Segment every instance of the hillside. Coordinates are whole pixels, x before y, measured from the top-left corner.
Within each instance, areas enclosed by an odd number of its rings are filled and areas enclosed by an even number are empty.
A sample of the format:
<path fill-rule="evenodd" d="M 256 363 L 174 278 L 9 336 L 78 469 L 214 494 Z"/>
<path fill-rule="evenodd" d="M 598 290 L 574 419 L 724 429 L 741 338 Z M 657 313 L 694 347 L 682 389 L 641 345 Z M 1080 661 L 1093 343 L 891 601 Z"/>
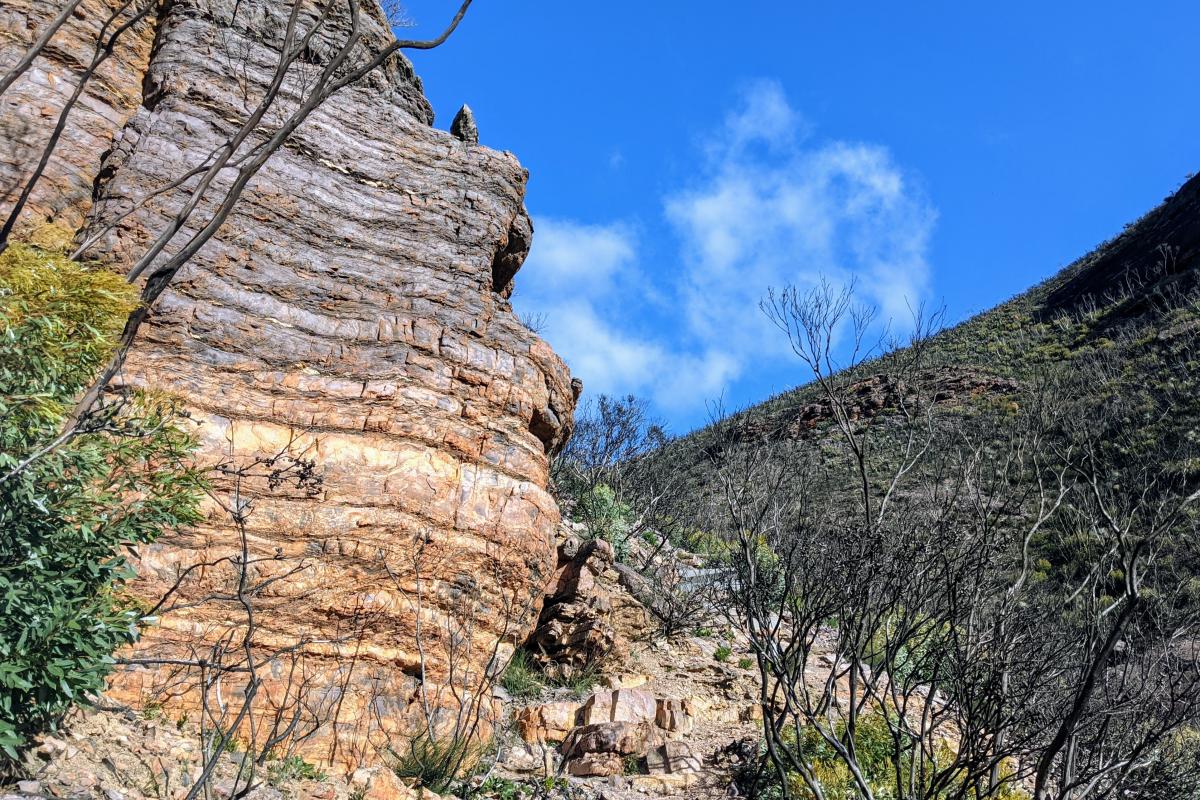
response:
<path fill-rule="evenodd" d="M 1200 328 L 1200 310 L 1194 294 L 1200 282 L 1200 176 L 1193 176 L 1157 207 L 1112 238 L 1045 281 L 1006 302 L 933 336 L 926 363 L 935 371 L 939 402 L 955 403 L 979 395 L 1004 395 L 1046 365 L 1063 364 L 1101 349 L 1118 348 L 1113 355 L 1152 382 L 1174 377 L 1194 380 L 1194 375 L 1167 376 L 1167 357 L 1181 343 L 1192 342 Z M 734 415 L 766 439 L 794 439 L 820 426 L 825 413 L 818 388 L 810 383 L 780 394 Z M 886 390 L 878 385 L 878 359 L 868 359 L 854 368 L 850 376 L 860 382 L 861 410 L 867 414 L 887 410 Z M 694 446 L 714 433 L 710 426 L 676 440 L 664 453 L 679 466 L 698 468 Z M 1180 423 L 1195 424 L 1195 418 L 1180 418 Z"/>

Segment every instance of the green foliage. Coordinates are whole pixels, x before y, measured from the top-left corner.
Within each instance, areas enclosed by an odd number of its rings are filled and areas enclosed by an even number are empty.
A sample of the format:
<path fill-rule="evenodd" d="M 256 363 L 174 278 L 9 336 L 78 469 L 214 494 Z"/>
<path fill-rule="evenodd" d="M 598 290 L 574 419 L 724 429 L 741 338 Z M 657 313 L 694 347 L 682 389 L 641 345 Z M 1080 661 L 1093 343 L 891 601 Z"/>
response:
<path fill-rule="evenodd" d="M 912 620 L 900 611 L 879 622 L 879 627 L 872 631 L 870 640 L 862 659 L 875 670 L 888 671 L 896 680 L 905 681 L 914 676 L 925 680 L 934 672 L 933 665 L 948 632 L 944 626 L 935 625 L 923 616 Z"/>
<path fill-rule="evenodd" d="M 528 785 L 499 776 L 493 776 L 485 780 L 473 794 L 497 800 L 519 800 L 533 795 L 533 791 Z"/>
<path fill-rule="evenodd" d="M 859 717 L 854 732 L 856 762 L 873 794 L 879 800 L 897 800 L 896 776 L 898 767 L 900 776 L 907 777 L 913 764 L 913 750 L 911 746 L 901 752 L 898 765 L 894 743 L 888 719 L 877 713 Z M 810 766 L 814 778 L 819 785 L 826 800 L 858 800 L 863 796 L 847 764 L 823 735 L 816 728 L 806 727 L 791 736 L 789 742 Z M 798 773 L 788 773 L 789 796 L 801 800 L 815 800 L 815 795 Z M 1005 781 L 991 797 L 995 800 L 1021 800 L 1029 796 Z M 937 796 L 946 798 L 955 797 L 978 798 L 974 787 L 963 787 L 965 794 L 959 793 L 959 783 L 952 781 Z M 768 775 L 768 785 L 758 788 L 758 797 L 774 798 L 783 796 L 776 776 Z M 945 750 L 933 755 L 923 754 L 926 770 L 935 769 L 940 762 L 948 763 L 952 758 L 952 752 Z M 832 732 L 839 741 L 848 742 L 847 726 L 841 721 Z"/>
<path fill-rule="evenodd" d="M 525 650 L 516 649 L 501 678 L 500 683 L 503 689 L 514 699 L 533 699 L 539 697 L 545 689 L 545 682 L 544 677 L 534 664 Z"/>
<path fill-rule="evenodd" d="M 716 661 L 726 663 L 732 654 L 732 649 L 725 645 L 719 645 L 713 653 L 713 657 Z"/>
<path fill-rule="evenodd" d="M 647 770 L 644 758 L 635 754 L 631 755 L 626 755 L 622 760 L 624 775 L 637 775 L 646 774 Z"/>
<path fill-rule="evenodd" d="M 718 563 L 726 561 L 731 553 L 731 547 L 729 543 L 713 533 L 702 530 L 691 530 L 681 536 L 684 548 L 691 552 L 707 556 Z"/>
<path fill-rule="evenodd" d="M 43 455 L 38 453 L 59 434 L 72 403 L 111 354 L 128 313 L 137 305 L 136 293 L 118 275 L 87 269 L 54 252 L 14 243 L 0 257 L 0 529 L 0 705 L 0 748 L 12 759 L 32 734 L 55 726 L 72 705 L 101 690 L 113 664 L 112 651 L 136 638 L 142 612 L 123 595 L 122 585 L 134 575 L 121 550 L 153 541 L 161 532 L 197 521 L 200 480 L 187 465 L 194 444 L 176 425 L 179 415 L 169 401 L 139 395 L 115 406 L 88 431 Z M 27 467 L 17 469 L 30 456 L 37 456 Z"/>
<path fill-rule="evenodd" d="M 325 780 L 326 774 L 317 767 L 298 756 L 292 755 L 271 763 L 268 767 L 268 781 L 271 785 L 275 786 L 291 780 Z"/>
<path fill-rule="evenodd" d="M 392 769 L 397 776 L 436 793 L 446 792 L 472 772 L 487 748 L 485 743 L 467 736 L 448 734 L 439 738 L 423 733 L 408 742 L 402 751 L 389 748 Z"/>
<path fill-rule="evenodd" d="M 738 668 L 745 670 L 751 669 L 754 665 L 754 661 L 750 658 L 746 657 L 741 657 L 738 662 Z"/>
<path fill-rule="evenodd" d="M 572 694 L 581 697 L 590 693 L 599 680 L 599 664 L 593 664 L 583 668 L 567 668 L 549 673 L 543 671 L 534 662 L 526 650 L 516 649 L 500 680 L 500 685 L 515 699 L 529 700 L 538 698 L 550 689 L 566 690 Z"/>
<path fill-rule="evenodd" d="M 554 675 L 544 675 L 543 679 L 548 687 L 567 690 L 573 695 L 581 698 L 591 693 L 600 679 L 598 664 L 594 664 L 582 669 L 574 669 Z"/>
<path fill-rule="evenodd" d="M 611 487 L 605 484 L 600 484 L 578 496 L 573 512 L 575 518 L 586 526 L 588 536 L 595 539 L 603 539 L 613 546 L 617 560 L 624 561 L 628 554 L 629 519 L 632 513 L 629 505 L 619 500 Z"/>
<path fill-rule="evenodd" d="M 542 785 L 543 790 L 548 793 L 556 790 L 561 791 L 566 791 L 570 786 L 569 782 L 564 778 L 555 776 L 548 776 L 543 780 Z"/>

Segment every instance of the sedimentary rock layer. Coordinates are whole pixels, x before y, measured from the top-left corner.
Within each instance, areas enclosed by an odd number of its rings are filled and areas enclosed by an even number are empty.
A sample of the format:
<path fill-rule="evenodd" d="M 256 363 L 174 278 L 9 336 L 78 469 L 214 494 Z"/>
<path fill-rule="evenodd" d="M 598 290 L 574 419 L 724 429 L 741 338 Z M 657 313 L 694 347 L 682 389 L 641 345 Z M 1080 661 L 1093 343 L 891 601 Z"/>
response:
<path fill-rule="evenodd" d="M 153 600 L 183 576 L 174 607 L 140 643 L 138 656 L 178 658 L 201 654 L 225 631 L 245 624 L 236 579 L 242 528 L 251 560 L 251 583 L 280 578 L 254 594 L 257 649 L 281 652 L 263 678 L 268 703 L 282 704 L 295 653 L 321 729 L 301 749 L 315 757 L 354 763 L 425 713 L 421 691 L 494 667 L 497 639 L 501 651 L 530 632 L 553 566 L 553 531 L 560 517 L 548 490 L 548 456 L 569 434 L 578 386 L 554 351 L 515 318 L 507 299 L 532 233 L 523 204 L 526 173 L 514 156 L 464 142 L 430 126 L 432 114 L 408 63 L 398 56 L 316 112 L 252 180 L 231 218 L 175 279 L 143 327 L 120 380 L 180 397 L 193 415 L 205 463 L 220 463 L 205 523 L 142 552 L 137 593 Z M 265 0 L 174 0 L 156 14 L 150 58 L 144 37 L 133 39 L 119 75 L 139 105 L 99 92 L 96 115 L 80 117 L 33 216 L 77 225 L 95 196 L 80 237 L 103 233 L 90 255 L 117 269 L 129 268 L 187 198 L 191 184 L 139 202 L 201 162 L 245 117 L 273 72 L 286 5 Z M 129 699 L 155 696 L 180 670 L 156 664 L 118 676 L 116 690 Z M 18 84 L 16 117 L 28 116 L 46 89 L 49 66 Z M 293 457 L 311 460 L 320 483 L 270 479 Z M 5 9 L 6 26 L 49 16 L 49 3 Z M 391 36 L 380 11 L 370 8 L 367 43 L 375 49 Z M 183 234 L 205 222 L 212 204 L 203 204 Z M 238 481 L 230 473 L 257 462 L 252 476 Z M 21 158 L 7 160 L 5 177 L 20 173 Z M 230 510 L 249 510 L 241 527 Z M 181 683 L 179 703 L 194 703 Z M 282 107 L 297 96 L 292 82 Z"/>

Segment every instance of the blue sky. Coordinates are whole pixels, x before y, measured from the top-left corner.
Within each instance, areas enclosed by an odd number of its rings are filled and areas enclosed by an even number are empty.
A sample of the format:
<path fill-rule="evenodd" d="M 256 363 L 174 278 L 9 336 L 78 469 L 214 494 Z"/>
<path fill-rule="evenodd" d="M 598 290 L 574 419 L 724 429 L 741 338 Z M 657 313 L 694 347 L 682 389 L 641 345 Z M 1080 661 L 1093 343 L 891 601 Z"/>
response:
<path fill-rule="evenodd" d="M 474 108 L 484 145 L 514 151 L 531 173 L 527 203 L 535 223 L 534 249 L 517 279 L 514 304 L 520 312 L 545 315 L 544 334 L 585 382 L 585 391 L 646 396 L 677 434 L 704 422 L 707 402 L 721 396 L 728 407 L 744 406 L 809 379 L 756 308 L 767 287 L 856 277 L 862 295 L 902 323 L 912 302 L 943 304 L 952 322 L 986 309 L 1052 274 L 1149 209 L 1200 167 L 1200 113 L 1195 84 L 1200 5 L 1182 2 L 834 3 L 478 0 L 456 35 L 444 48 L 412 56 L 443 128 L 464 101 Z M 424 36 L 439 30 L 458 3 L 451 0 L 412 0 L 404 7 L 415 26 L 403 35 Z"/>

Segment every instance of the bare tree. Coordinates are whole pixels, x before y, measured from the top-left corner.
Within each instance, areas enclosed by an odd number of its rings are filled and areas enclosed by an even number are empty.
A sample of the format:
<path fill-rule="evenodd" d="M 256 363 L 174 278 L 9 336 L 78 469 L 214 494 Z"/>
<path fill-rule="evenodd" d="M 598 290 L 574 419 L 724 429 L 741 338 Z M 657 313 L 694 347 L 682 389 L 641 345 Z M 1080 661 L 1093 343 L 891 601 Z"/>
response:
<path fill-rule="evenodd" d="M 243 797 L 259 785 L 268 760 L 290 756 L 324 727 L 337 724 L 337 708 L 327 690 L 329 676 L 312 671 L 307 663 L 311 649 L 325 646 L 354 647 L 371 623 L 370 609 L 359 608 L 332 638 L 300 637 L 283 646 L 271 644 L 261 631 L 262 599 L 311 568 L 307 560 L 288 557 L 281 552 L 258 556 L 252 551 L 247 526 L 255 507 L 247 485 L 261 484 L 271 491 L 287 487 L 312 497 L 320 490 L 321 478 L 295 433 L 277 452 L 240 461 L 231 455 L 212 466 L 214 485 L 208 495 L 235 526 L 238 541 L 223 554 L 177 566 L 171 583 L 142 618 L 150 626 L 202 608 L 228 608 L 219 625 L 208 627 L 177 653 L 178 642 L 159 652 L 154 646 L 116 660 L 123 668 L 157 670 L 151 703 L 197 711 L 202 767 L 185 796 L 190 800 L 205 795 L 218 768 L 228 760 L 235 745 L 240 747 L 231 797 Z M 343 691 L 350 680 L 353 669 L 342 670 Z"/>
<path fill-rule="evenodd" d="M 416 532 L 407 563 L 386 566 L 394 586 L 406 602 L 413 617 L 413 640 L 419 657 L 416 666 L 418 718 L 412 730 L 393 735 L 385 747 L 385 759 L 397 773 L 437 792 L 454 788 L 470 792 L 463 779 L 473 772 L 488 771 L 495 765 L 492 739 L 501 722 L 501 711 L 493 691 L 541 601 L 551 576 L 528 571 L 530 565 L 492 545 L 483 557 L 484 571 L 476 574 L 454 568 L 451 554 L 433 531 Z"/>
<path fill-rule="evenodd" d="M 1194 563 L 1196 477 L 1165 464 L 1189 463 L 1195 446 L 1186 435 L 1148 445 L 1122 424 L 1133 407 L 1167 415 L 1184 409 L 1187 399 L 1159 389 L 1138 391 L 1112 355 L 1101 350 L 1085 374 L 1055 370 L 1032 376 L 1010 396 L 975 402 L 970 415 L 946 408 L 938 393 L 930 346 L 934 326 L 918 319 L 908 345 L 867 361 L 872 315 L 853 306 L 850 293 L 823 286 L 808 294 L 790 290 L 769 297 L 764 306 L 813 374 L 826 417 L 806 441 L 772 440 L 746 416 L 718 421 L 706 435 L 739 447 L 711 447 L 732 558 L 731 613 L 747 630 L 760 667 L 767 754 L 787 794 L 791 775 L 815 798 L 827 797 L 817 761 L 830 758 L 842 764 L 860 797 L 981 798 L 1013 791 L 1059 800 L 1114 796 L 1149 781 L 1181 731 L 1197 721 L 1196 602 L 1180 591 L 1180 564 Z M 889 743 L 885 774 L 867 740 L 881 730 Z M 864 385 L 886 400 L 869 408 L 861 402 Z"/>

